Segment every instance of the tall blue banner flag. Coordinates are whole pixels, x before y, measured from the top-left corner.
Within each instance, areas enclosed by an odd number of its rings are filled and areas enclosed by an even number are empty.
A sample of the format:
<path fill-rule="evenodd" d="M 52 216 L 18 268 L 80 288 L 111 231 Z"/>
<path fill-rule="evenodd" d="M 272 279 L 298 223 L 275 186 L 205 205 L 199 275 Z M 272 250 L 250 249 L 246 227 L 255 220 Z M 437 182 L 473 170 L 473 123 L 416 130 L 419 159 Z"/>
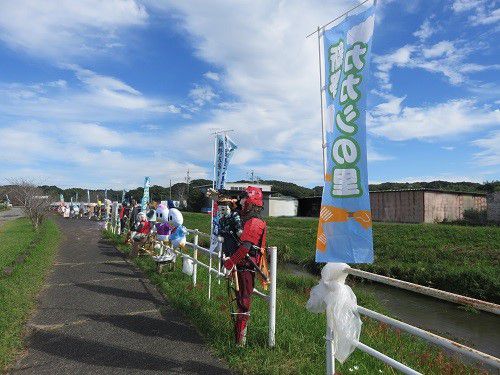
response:
<path fill-rule="evenodd" d="M 238 146 L 226 135 L 222 135 L 217 135 L 216 148 L 216 156 L 215 163 L 216 161 L 215 176 L 215 189 L 219 190 L 224 188 L 227 171 L 229 163 L 234 153 Z"/>
<path fill-rule="evenodd" d="M 237 147 L 237 145 L 226 135 L 218 134 L 216 140 L 215 170 L 215 189 L 218 190 L 224 189 L 227 171 L 230 161 Z M 217 248 L 218 242 L 218 238 L 217 236 L 220 216 L 218 212 L 212 212 L 212 232 L 210 250 L 213 253 Z"/>
<path fill-rule="evenodd" d="M 143 196 L 141 202 L 141 209 L 144 213 L 146 211 L 148 202 L 149 202 L 149 189 L 151 185 L 150 184 L 150 177 L 145 177 L 144 186 L 144 191 Z"/>
<path fill-rule="evenodd" d="M 363 12 L 349 17 L 341 23 L 324 32 L 324 62 L 325 70 L 326 124 L 327 161 L 316 247 L 316 262 L 369 263 L 373 262 L 373 249 L 372 226 L 368 185 L 366 143 L 366 100 L 368 92 L 369 65 L 375 14 L 375 5 Z"/>

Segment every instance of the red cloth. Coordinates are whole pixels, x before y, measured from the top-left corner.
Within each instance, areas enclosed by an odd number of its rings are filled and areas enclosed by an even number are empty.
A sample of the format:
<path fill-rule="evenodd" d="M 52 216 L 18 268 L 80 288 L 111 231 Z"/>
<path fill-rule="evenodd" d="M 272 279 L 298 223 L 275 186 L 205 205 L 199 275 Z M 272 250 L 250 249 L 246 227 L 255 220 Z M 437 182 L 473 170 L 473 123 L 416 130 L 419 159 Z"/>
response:
<path fill-rule="evenodd" d="M 122 206 L 119 213 L 119 218 L 122 219 L 123 219 L 125 208 Z"/>
<path fill-rule="evenodd" d="M 252 296 L 254 288 L 254 279 L 255 275 L 254 272 L 247 270 L 239 270 L 237 273 L 239 284 L 239 289 L 237 292 L 237 297 L 236 301 L 238 309 L 238 313 L 236 316 L 235 327 L 235 339 L 236 343 L 242 343 L 246 334 L 246 327 L 250 316 L 250 312 L 252 301 Z"/>
<path fill-rule="evenodd" d="M 261 218 L 251 218 L 245 222 L 243 230 L 240 239 L 242 243 L 246 242 L 259 247 L 266 247 L 266 224 Z M 245 256 L 249 253 L 249 249 L 242 244 L 234 254 L 229 259 L 224 262 L 224 267 L 229 270 L 235 265 L 241 266 L 245 264 Z M 258 252 L 253 258 L 254 262 L 258 264 L 261 255 Z"/>
<path fill-rule="evenodd" d="M 149 221 L 144 221 L 140 223 L 140 226 L 137 232 L 141 234 L 149 234 L 151 227 Z"/>

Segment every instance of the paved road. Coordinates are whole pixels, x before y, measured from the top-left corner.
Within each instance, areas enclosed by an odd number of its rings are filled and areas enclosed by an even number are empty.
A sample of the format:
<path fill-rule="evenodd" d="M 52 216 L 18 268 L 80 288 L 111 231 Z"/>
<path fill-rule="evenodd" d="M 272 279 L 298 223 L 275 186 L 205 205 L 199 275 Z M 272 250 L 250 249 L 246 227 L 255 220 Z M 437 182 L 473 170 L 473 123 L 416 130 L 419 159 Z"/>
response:
<path fill-rule="evenodd" d="M 11 220 L 24 216 L 24 215 L 20 207 L 13 207 L 9 210 L 0 211 L 0 226 L 5 222 Z"/>
<path fill-rule="evenodd" d="M 11 372 L 26 374 L 151 374 L 155 373 L 180 374 L 231 374 L 226 366 L 211 354 L 196 331 L 179 313 L 172 309 L 134 266 L 127 262 L 115 248 L 99 238 L 98 224 L 87 220 L 67 219 L 57 219 L 65 235 L 55 263 L 54 270 L 48 279 L 47 284 L 39 297 L 38 310 L 29 323 L 30 332 L 27 342 L 27 352 Z"/>

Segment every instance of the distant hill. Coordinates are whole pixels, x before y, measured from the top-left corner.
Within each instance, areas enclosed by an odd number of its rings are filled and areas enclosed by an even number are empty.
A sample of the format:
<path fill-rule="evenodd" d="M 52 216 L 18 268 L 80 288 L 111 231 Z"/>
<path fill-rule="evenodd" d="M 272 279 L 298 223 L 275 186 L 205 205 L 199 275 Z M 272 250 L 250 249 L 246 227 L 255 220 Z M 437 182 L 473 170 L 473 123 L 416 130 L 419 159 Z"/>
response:
<path fill-rule="evenodd" d="M 437 181 L 427 182 L 399 183 L 400 182 L 387 182 L 379 184 L 370 184 L 370 191 L 412 189 L 419 189 L 423 188 L 467 192 L 489 193 L 495 191 L 500 191 L 500 180 L 482 183 Z M 272 185 L 272 191 L 274 195 L 290 196 L 298 198 L 321 196 L 323 188 L 319 186 L 312 188 L 303 187 L 294 183 L 276 180 L 260 180 L 259 183 Z M 171 193 L 169 187 L 154 185 L 150 188 L 150 193 L 151 199 L 157 201 L 170 199 L 182 201 L 187 199 L 187 184 L 183 182 L 172 185 Z M 47 194 L 58 200 L 59 194 L 63 194 L 67 202 L 78 194 L 79 201 L 87 201 L 87 190 L 82 188 L 74 188 L 62 189 L 56 186 L 43 185 L 39 187 Z M 204 185 L 211 185 L 213 181 L 205 179 L 195 179 L 190 182 L 189 197 L 188 202 L 190 201 L 197 206 L 202 203 L 203 199 L 198 190 L 192 188 Z M 126 198 L 132 198 L 138 201 L 142 198 L 143 192 L 143 188 L 140 187 L 127 191 Z M 108 198 L 115 200 L 120 200 L 123 191 L 108 189 Z M 104 195 L 103 190 L 90 190 L 90 195 L 91 201 L 95 202 L 98 196 L 102 201 Z M 0 193 L 4 193 L 8 190 L 8 186 L 0 186 Z M 246 182 L 252 184 L 248 181 L 242 180 L 236 182 Z"/>
<path fill-rule="evenodd" d="M 454 191 L 466 192 L 487 193 L 500 190 L 500 181 L 496 181 L 486 182 L 482 184 L 478 183 L 466 182 L 431 181 L 433 182 L 396 183 L 389 182 L 378 184 L 372 184 L 369 186 L 371 191 L 389 190 L 412 189 L 432 189 Z"/>

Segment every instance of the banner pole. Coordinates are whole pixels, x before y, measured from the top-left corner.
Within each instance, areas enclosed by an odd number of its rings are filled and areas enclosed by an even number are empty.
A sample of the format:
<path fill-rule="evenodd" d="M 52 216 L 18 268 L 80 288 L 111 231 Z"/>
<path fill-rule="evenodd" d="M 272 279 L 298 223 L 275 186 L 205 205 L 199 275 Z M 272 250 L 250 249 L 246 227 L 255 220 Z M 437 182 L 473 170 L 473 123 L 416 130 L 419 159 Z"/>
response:
<path fill-rule="evenodd" d="M 323 82 L 322 73 L 321 50 L 321 36 L 320 29 L 319 25 L 317 30 L 318 36 L 318 59 L 319 73 L 320 99 L 321 117 L 322 139 L 322 146 L 323 168 L 323 181 L 326 177 L 326 159 L 325 155 L 326 143 L 325 135 L 324 116 L 323 93 Z"/>
<path fill-rule="evenodd" d="M 215 134 L 214 139 L 214 152 L 213 171 L 213 175 L 212 188 L 215 189 L 216 171 L 216 166 L 217 144 L 217 134 Z M 213 232 L 213 224 L 214 212 L 213 214 L 214 206 L 214 200 L 211 200 L 211 209 L 210 218 L 211 222 L 210 241 L 210 248 L 211 248 Z M 211 272 L 209 272 L 209 276 L 208 297 L 209 301 L 211 298 L 211 290 L 212 276 Z M 209 264 L 210 270 L 212 267 L 212 254 L 209 254 Z"/>
<path fill-rule="evenodd" d="M 374 5 L 376 5 L 377 0 L 364 0 L 364 1 L 355 6 L 347 11 L 338 16 L 332 20 L 325 24 L 321 27 L 322 29 L 328 26 L 339 19 L 346 15 L 347 15 L 356 9 L 360 7 L 369 1 L 374 1 Z M 316 30 L 306 36 L 306 38 L 308 38 L 314 34 L 314 33 L 319 32 L 319 27 L 318 30 Z"/>

